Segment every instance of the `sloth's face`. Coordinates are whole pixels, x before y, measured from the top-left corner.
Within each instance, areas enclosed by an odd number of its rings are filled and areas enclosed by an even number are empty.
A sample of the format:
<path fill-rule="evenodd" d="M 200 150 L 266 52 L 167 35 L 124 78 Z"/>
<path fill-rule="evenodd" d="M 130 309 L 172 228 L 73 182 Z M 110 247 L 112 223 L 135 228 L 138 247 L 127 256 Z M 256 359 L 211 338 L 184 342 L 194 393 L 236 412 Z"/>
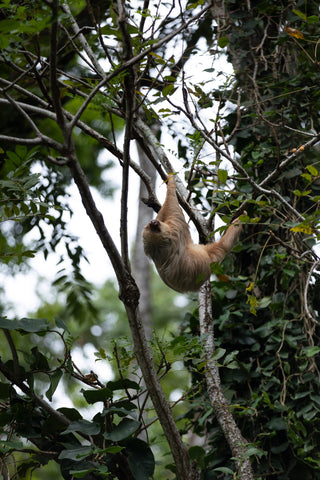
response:
<path fill-rule="evenodd" d="M 155 260 L 157 258 L 159 259 L 166 252 L 167 248 L 170 248 L 171 241 L 171 237 L 169 231 L 169 227 L 165 223 L 155 219 L 147 224 L 143 231 L 143 235 L 144 249 L 146 254 Z"/>

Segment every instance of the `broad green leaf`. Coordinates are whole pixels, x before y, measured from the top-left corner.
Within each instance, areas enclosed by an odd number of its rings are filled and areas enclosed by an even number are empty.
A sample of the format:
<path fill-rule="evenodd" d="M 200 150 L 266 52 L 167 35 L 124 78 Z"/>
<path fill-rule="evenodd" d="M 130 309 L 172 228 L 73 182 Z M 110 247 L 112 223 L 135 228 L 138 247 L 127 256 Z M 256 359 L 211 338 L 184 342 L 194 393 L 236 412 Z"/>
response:
<path fill-rule="evenodd" d="M 4 383 L 0 382 L 0 399 L 7 399 L 9 397 L 10 393 L 10 391 L 11 387 L 9 383 Z"/>
<path fill-rule="evenodd" d="M 307 21 L 307 15 L 299 10 L 298 9 L 294 9 L 292 10 L 294 14 L 298 16 L 305 21 Z"/>
<path fill-rule="evenodd" d="M 216 361 L 224 356 L 226 352 L 226 349 L 222 348 L 221 349 L 220 347 L 216 349 L 213 354 L 212 358 Z"/>
<path fill-rule="evenodd" d="M 312 24 L 319 23 L 319 16 L 317 15 L 312 15 L 307 17 L 307 22 L 308 24 Z"/>
<path fill-rule="evenodd" d="M 218 44 L 220 48 L 225 48 L 229 43 L 229 38 L 227 36 L 223 36 L 219 38 Z"/>
<path fill-rule="evenodd" d="M 96 435 L 100 433 L 100 425 L 96 423 L 83 419 L 79 420 L 71 423 L 67 428 L 62 434 L 64 435 L 68 433 L 75 432 L 84 433 L 82 434 L 89 435 Z"/>
<path fill-rule="evenodd" d="M 313 232 L 312 228 L 307 226 L 299 225 L 298 226 L 292 227 L 290 230 L 290 231 L 295 232 L 299 232 L 311 235 Z"/>
<path fill-rule="evenodd" d="M 62 450 L 58 458 L 61 459 L 68 459 L 76 461 L 80 461 L 85 457 L 91 454 L 92 452 L 92 446 L 82 446 L 84 447 L 79 447 L 74 449 L 70 449 Z"/>
<path fill-rule="evenodd" d="M 311 190 L 301 191 L 297 189 L 296 188 L 293 192 L 296 196 L 300 197 L 302 196 L 306 196 L 310 194 L 311 192 Z"/>
<path fill-rule="evenodd" d="M 312 176 L 317 177 L 318 175 L 319 174 L 317 169 L 312 165 L 307 165 L 306 168 Z"/>
<path fill-rule="evenodd" d="M 122 450 L 123 450 L 124 447 L 120 446 L 111 446 L 109 447 L 104 450 L 105 452 L 113 454 L 118 453 Z"/>
<path fill-rule="evenodd" d="M 23 448 L 24 446 L 24 444 L 22 442 L 18 441 L 1 441 L 0 439 L 0 452 L 4 454 L 5 453 L 12 450 L 18 450 Z"/>
<path fill-rule="evenodd" d="M 263 297 L 259 302 L 259 308 L 264 308 L 268 307 L 271 303 L 272 301 L 271 297 L 267 296 L 265 297 Z"/>
<path fill-rule="evenodd" d="M 70 332 L 67 326 L 63 320 L 57 317 L 54 318 L 54 319 L 57 327 L 63 329 L 63 330 L 68 332 L 69 334 Z"/>
<path fill-rule="evenodd" d="M 104 437 L 108 440 L 110 440 L 116 442 L 123 440 L 129 437 L 139 428 L 140 424 L 140 422 L 131 419 L 125 418 L 117 425 L 114 428 L 111 432 L 104 433 Z"/>
<path fill-rule="evenodd" d="M 103 402 L 107 399 L 111 399 L 113 397 L 113 393 L 112 390 L 107 387 L 104 388 L 96 390 L 82 390 L 82 392 L 86 400 L 89 404 L 92 404 L 100 401 Z"/>
<path fill-rule="evenodd" d="M 244 458 L 247 458 L 254 455 L 259 457 L 260 458 L 265 455 L 266 455 L 266 452 L 264 452 L 260 449 L 254 446 L 249 446 L 246 450 L 244 454 Z"/>
<path fill-rule="evenodd" d="M 162 91 L 162 94 L 164 97 L 169 96 L 173 93 L 176 89 L 173 84 L 169 84 L 165 86 Z"/>
<path fill-rule="evenodd" d="M 62 370 L 58 369 L 54 372 L 54 373 L 50 375 L 50 386 L 46 393 L 46 395 L 50 402 L 51 400 L 52 402 L 52 397 L 56 389 L 63 374 Z"/>
<path fill-rule="evenodd" d="M 231 475 L 233 478 L 234 474 L 234 473 L 230 468 L 226 467 L 218 467 L 213 470 L 214 471 L 215 471 Z"/>
<path fill-rule="evenodd" d="M 225 184 L 228 178 L 228 171 L 223 169 L 218 169 L 218 173 L 217 171 L 219 181 L 224 184 Z"/>
<path fill-rule="evenodd" d="M 195 460 L 199 463 L 203 458 L 206 454 L 205 450 L 197 445 L 193 446 L 195 447 L 190 447 L 189 450 L 189 454 L 190 460 Z"/>
<path fill-rule="evenodd" d="M 155 466 L 155 462 L 153 454 L 149 446 L 143 441 L 137 438 L 126 440 L 126 450 L 128 453 L 128 462 L 132 473 L 135 480 L 149 480 L 153 475 Z"/>
<path fill-rule="evenodd" d="M 316 346 L 309 346 L 311 347 L 307 347 L 303 350 L 305 350 L 306 354 L 307 357 L 310 358 L 314 356 L 319 354 L 320 352 L 320 347 Z"/>
<path fill-rule="evenodd" d="M 28 332 L 32 332 L 36 333 L 47 329 L 49 325 L 48 319 L 41 319 L 23 318 L 19 320 L 10 320 L 4 317 L 0 317 L 0 328 L 4 328 L 10 330 L 22 330 Z"/>
<path fill-rule="evenodd" d="M 313 181 L 312 180 L 312 176 L 310 174 L 304 173 L 300 176 L 305 179 L 309 182 Z"/>
<path fill-rule="evenodd" d="M 110 381 L 106 384 L 108 388 L 113 391 L 118 390 L 129 389 L 140 390 L 140 386 L 135 382 L 129 379 L 118 379 L 120 380 Z"/>

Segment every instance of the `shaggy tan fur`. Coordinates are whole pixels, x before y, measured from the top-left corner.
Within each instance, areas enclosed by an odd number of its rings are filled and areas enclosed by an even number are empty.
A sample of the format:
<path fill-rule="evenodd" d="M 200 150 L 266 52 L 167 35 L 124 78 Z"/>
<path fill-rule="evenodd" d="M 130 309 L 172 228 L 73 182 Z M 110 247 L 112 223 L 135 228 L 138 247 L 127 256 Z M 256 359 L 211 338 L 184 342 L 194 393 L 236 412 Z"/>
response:
<path fill-rule="evenodd" d="M 166 199 L 156 218 L 146 225 L 143 231 L 144 251 L 154 262 L 158 272 L 163 281 L 171 288 L 179 292 L 197 291 L 204 282 L 209 278 L 211 273 L 210 264 L 214 262 L 220 262 L 232 248 L 238 240 L 242 227 L 238 219 L 233 222 L 219 241 L 205 245 L 194 244 L 190 234 L 189 229 L 177 199 L 174 175 L 169 175 Z"/>

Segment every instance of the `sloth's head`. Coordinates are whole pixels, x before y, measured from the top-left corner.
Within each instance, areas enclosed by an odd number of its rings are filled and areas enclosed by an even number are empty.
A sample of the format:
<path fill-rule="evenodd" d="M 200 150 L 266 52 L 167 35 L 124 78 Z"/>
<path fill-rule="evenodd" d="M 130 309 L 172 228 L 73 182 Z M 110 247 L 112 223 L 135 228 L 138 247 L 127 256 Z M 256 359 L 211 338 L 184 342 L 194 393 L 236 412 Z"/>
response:
<path fill-rule="evenodd" d="M 143 240 L 145 253 L 149 256 L 154 259 L 162 254 L 164 249 L 166 249 L 170 244 L 170 235 L 168 226 L 164 222 L 154 219 L 147 224 L 143 231 Z"/>

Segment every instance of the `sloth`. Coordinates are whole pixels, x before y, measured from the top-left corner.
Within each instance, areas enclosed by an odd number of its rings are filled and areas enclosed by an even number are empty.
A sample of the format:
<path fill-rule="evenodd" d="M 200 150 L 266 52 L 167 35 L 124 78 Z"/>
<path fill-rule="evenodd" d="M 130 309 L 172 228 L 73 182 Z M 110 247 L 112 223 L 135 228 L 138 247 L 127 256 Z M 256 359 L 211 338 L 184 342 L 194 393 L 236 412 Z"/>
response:
<path fill-rule="evenodd" d="M 148 223 L 142 233 L 145 254 L 152 259 L 161 278 L 167 286 L 180 293 L 197 291 L 205 281 L 209 279 L 211 274 L 210 265 L 215 262 L 221 262 L 238 240 L 242 229 L 239 217 L 234 220 L 219 241 L 207 244 L 194 244 L 190 234 L 189 228 L 186 222 L 176 194 L 176 187 L 174 175 L 170 174 L 168 179 L 166 199 L 156 218 Z"/>

